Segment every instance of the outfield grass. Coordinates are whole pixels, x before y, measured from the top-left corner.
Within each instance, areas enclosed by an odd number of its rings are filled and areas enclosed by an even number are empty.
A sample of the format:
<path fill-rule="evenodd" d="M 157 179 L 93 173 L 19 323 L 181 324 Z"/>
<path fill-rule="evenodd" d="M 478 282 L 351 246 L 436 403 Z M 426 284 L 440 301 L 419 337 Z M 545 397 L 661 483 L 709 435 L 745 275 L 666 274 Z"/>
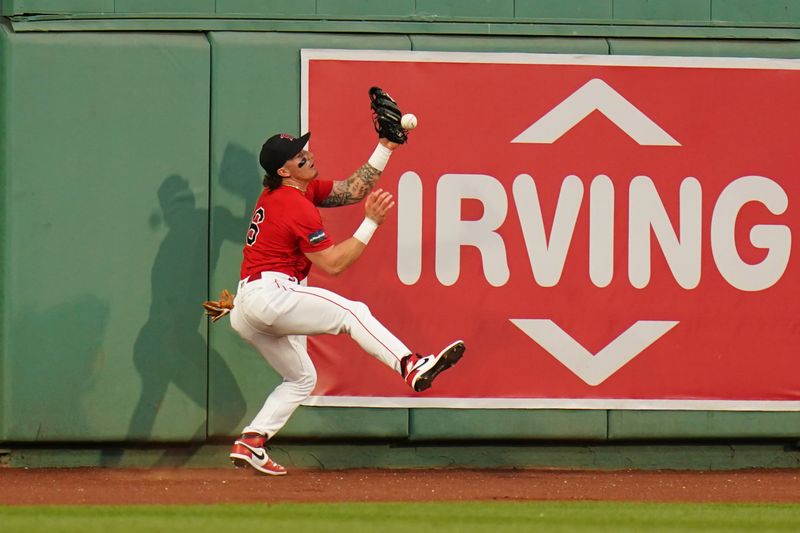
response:
<path fill-rule="evenodd" d="M 0 533 L 63 532 L 99 533 L 116 532 L 185 532 L 190 533 L 223 532 L 343 533 L 360 532 L 391 533 L 435 533 L 560 532 L 653 532 L 662 531 L 745 532 L 800 531 L 800 505 L 782 504 L 666 504 L 599 502 L 493 502 L 419 503 L 279 504 L 171 506 L 50 506 L 0 507 Z"/>

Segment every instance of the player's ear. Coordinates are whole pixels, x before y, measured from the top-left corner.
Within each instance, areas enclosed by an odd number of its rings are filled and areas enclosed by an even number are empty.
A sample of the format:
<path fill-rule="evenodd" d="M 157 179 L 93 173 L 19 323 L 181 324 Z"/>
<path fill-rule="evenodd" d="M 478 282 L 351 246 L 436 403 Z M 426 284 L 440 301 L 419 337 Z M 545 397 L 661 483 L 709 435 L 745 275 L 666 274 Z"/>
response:
<path fill-rule="evenodd" d="M 284 167 L 286 166 L 283 166 L 277 170 L 278 175 L 285 178 L 290 176 L 289 170 Z"/>

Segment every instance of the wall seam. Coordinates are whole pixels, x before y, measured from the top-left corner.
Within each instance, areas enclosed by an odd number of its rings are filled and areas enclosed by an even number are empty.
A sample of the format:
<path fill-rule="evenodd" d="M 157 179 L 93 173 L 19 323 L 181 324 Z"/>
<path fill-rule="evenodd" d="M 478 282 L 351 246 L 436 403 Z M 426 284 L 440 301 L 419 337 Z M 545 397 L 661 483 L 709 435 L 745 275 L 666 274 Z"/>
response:
<path fill-rule="evenodd" d="M 6 259 L 7 233 L 9 226 L 7 219 L 8 177 L 10 166 L 8 156 L 11 151 L 7 146 L 10 141 L 7 132 L 8 121 L 9 84 L 11 66 L 10 62 L 11 54 L 7 49 L 8 43 L 0 43 L 0 222 L 0 287 L 0 443 L 6 438 L 7 432 L 6 407 L 9 403 L 10 397 L 5 381 L 6 372 L 5 368 L 8 346 L 5 323 L 7 314 L 6 303 L 7 274 Z M 0 39 L 6 40 L 5 34 L 8 26 L 5 21 L 0 21 Z"/>
<path fill-rule="evenodd" d="M 410 443 L 413 439 L 412 430 L 412 424 L 413 408 L 406 408 L 406 432 L 405 441 Z M 410 51 L 414 51 L 414 42 L 411 34 L 405 34 L 405 36 L 408 41 L 408 47 Z M 415 7 L 416 5 L 416 0 L 415 1 Z"/>
<path fill-rule="evenodd" d="M 213 115 L 212 111 L 213 89 L 213 50 L 210 38 L 210 32 L 204 32 L 208 47 L 208 105 L 207 154 L 207 210 L 206 261 L 207 265 L 206 274 L 206 299 L 210 299 L 212 268 L 211 262 L 212 256 L 212 200 L 213 146 L 212 142 L 213 130 Z M 212 335 L 211 322 L 206 319 L 206 392 L 205 437 L 206 442 L 209 436 L 209 424 L 211 404 L 210 376 L 211 372 L 210 361 Z"/>

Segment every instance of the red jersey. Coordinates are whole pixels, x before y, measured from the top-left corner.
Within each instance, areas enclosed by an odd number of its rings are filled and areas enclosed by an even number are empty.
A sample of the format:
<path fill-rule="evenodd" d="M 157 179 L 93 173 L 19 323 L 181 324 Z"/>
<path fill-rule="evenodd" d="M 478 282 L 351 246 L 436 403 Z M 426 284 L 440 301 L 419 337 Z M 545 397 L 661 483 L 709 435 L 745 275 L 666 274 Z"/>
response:
<path fill-rule="evenodd" d="M 307 277 L 312 264 L 303 252 L 319 252 L 335 244 L 325 233 L 320 213 L 317 207 L 332 191 L 333 181 L 316 179 L 309 182 L 305 195 L 298 189 L 286 186 L 281 186 L 272 191 L 266 188 L 261 194 L 255 207 L 246 238 L 240 275 L 242 279 L 259 274 L 264 271 L 277 271 L 301 280 Z"/>

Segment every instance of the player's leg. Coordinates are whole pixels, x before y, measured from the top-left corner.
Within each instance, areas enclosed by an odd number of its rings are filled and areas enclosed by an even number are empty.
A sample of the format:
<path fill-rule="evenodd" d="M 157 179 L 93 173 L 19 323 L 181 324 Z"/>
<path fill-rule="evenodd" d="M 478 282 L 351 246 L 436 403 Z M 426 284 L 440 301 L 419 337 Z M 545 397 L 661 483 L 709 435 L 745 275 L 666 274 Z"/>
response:
<path fill-rule="evenodd" d="M 305 338 L 297 335 L 274 337 L 266 335 L 258 335 L 251 341 L 271 367 L 285 380 L 275 388 L 253 420 L 244 430 L 262 433 L 268 438 L 272 437 L 283 427 L 299 405 L 308 398 L 316 385 L 317 375 L 313 363 L 305 350 Z"/>
<path fill-rule="evenodd" d="M 299 405 L 310 395 L 316 383 L 316 371 L 305 349 L 304 336 L 273 336 L 253 328 L 235 307 L 231 314 L 231 325 L 241 337 L 255 347 L 273 369 L 285 379 L 270 393 L 261 409 L 249 425 L 243 429 L 242 435 L 235 443 L 230 456 L 237 466 L 249 465 L 263 473 L 274 475 L 286 474 L 286 470 L 268 457 L 264 448 L 265 442 L 272 437 L 283 427 Z"/>
<path fill-rule="evenodd" d="M 361 302 L 352 301 L 325 289 L 292 284 L 287 287 L 287 304 L 293 311 L 277 317 L 271 326 L 271 330 L 280 334 L 297 334 L 302 332 L 307 335 L 347 333 L 368 353 L 396 371 L 401 372 L 401 360 L 413 352 L 372 315 L 367 305 Z"/>
<path fill-rule="evenodd" d="M 413 353 L 372 315 L 367 305 L 361 302 L 352 301 L 328 290 L 316 287 L 289 285 L 286 291 L 290 295 L 292 312 L 280 315 L 271 326 L 272 330 L 281 333 L 292 333 L 303 331 L 310 335 L 347 333 L 367 352 L 397 371 L 415 391 L 420 392 L 427 389 L 438 374 L 454 365 L 464 353 L 465 347 L 462 341 L 452 343 L 436 354 L 421 356 Z"/>
<path fill-rule="evenodd" d="M 276 336 L 297 335 L 337 334 L 346 332 L 366 351 L 396 371 L 401 372 L 400 361 L 412 352 L 373 316 L 365 304 L 349 300 L 325 289 L 303 286 L 282 276 L 265 274 L 260 280 L 240 285 L 234 303 L 234 310 L 239 318 L 232 317 L 230 321 L 241 321 L 253 329 Z"/>

